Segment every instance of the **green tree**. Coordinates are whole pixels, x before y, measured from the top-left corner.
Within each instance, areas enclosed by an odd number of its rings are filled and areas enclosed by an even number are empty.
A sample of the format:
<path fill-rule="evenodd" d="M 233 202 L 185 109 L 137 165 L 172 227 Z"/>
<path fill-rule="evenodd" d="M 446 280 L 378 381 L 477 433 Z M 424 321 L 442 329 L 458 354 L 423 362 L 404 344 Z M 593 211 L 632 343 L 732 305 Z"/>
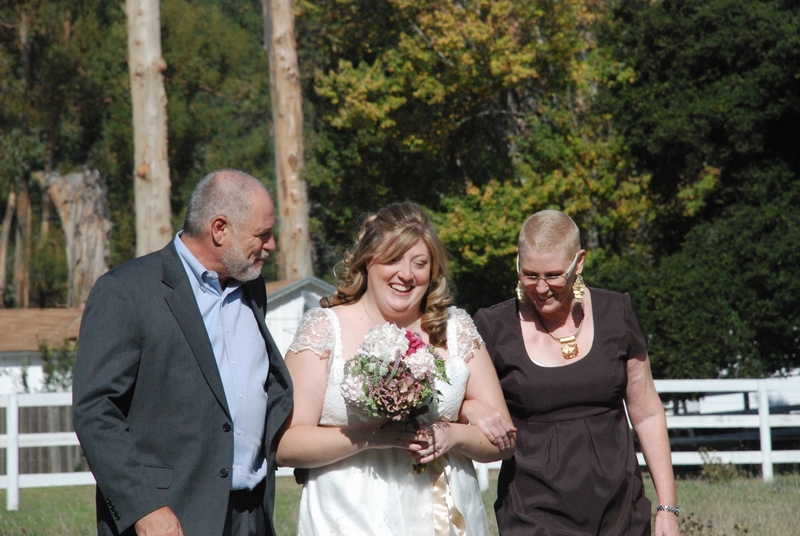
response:
<path fill-rule="evenodd" d="M 471 309 L 496 301 L 506 286 L 510 288 L 516 232 L 526 216 L 539 207 L 560 206 L 580 220 L 589 241 L 596 246 L 619 246 L 647 219 L 647 176 L 639 176 L 626 159 L 624 142 L 610 131 L 608 119 L 592 112 L 593 95 L 606 78 L 623 74 L 594 48 L 594 27 L 604 8 L 587 6 L 583 1 L 549 2 L 475 1 L 446 3 L 400 0 L 379 3 L 330 0 L 300 3 L 301 35 L 313 36 L 304 48 L 306 78 L 315 80 L 310 108 L 316 124 L 310 146 L 309 179 L 322 233 L 336 243 L 349 241 L 354 216 L 396 199 L 414 199 L 435 211 L 443 238 L 455 256 L 459 303 Z"/>
<path fill-rule="evenodd" d="M 630 68 L 632 76 L 613 85 L 600 97 L 606 111 L 613 114 L 616 128 L 628 139 L 638 163 L 652 173 L 652 189 L 659 213 L 653 228 L 653 244 L 666 252 L 679 250 L 684 235 L 695 223 L 719 215 L 725 207 L 737 201 L 764 202 L 760 184 L 775 187 L 784 175 L 781 170 L 767 181 L 761 170 L 798 169 L 798 152 L 794 142 L 800 133 L 800 78 L 800 8 L 796 2 L 764 0 L 666 0 L 655 2 L 644 0 L 621 0 L 602 39 L 612 50 L 617 60 Z M 790 183 L 797 176 L 788 175 Z"/>
<path fill-rule="evenodd" d="M 651 257 L 621 256 L 602 265 L 597 278 L 609 286 L 632 291 L 650 341 L 655 374 L 673 377 L 758 376 L 799 366 L 800 301 L 794 279 L 798 222 L 797 218 L 799 157 L 795 142 L 800 136 L 800 32 L 800 7 L 796 2 L 768 1 L 625 0 L 617 3 L 615 14 L 601 40 L 630 71 L 631 77 L 614 81 L 599 97 L 605 111 L 613 115 L 616 128 L 628 139 L 638 166 L 652 175 L 651 187 L 655 218 L 646 231 Z"/>
<path fill-rule="evenodd" d="M 32 171 L 53 169 L 57 166 L 73 166 L 85 163 L 86 149 L 97 132 L 96 109 L 91 104 L 92 85 L 80 68 L 81 49 L 77 45 L 75 22 L 85 10 L 92 10 L 91 3 L 31 0 L 23 2 L 7 2 L 0 4 L 0 77 L 3 81 L 0 96 L 0 131 L 4 140 L 0 147 L 0 173 L 4 182 L 2 190 L 4 196 L 13 188 L 31 209 L 15 224 L 22 232 L 15 249 L 15 280 L 27 282 L 30 269 L 27 259 L 47 253 L 41 246 L 47 242 L 46 236 L 51 212 L 47 210 L 48 198 L 35 188 L 29 177 Z M 42 280 L 16 286 L 15 302 L 26 307 L 30 290 L 47 283 Z M 38 251 L 33 251 L 32 220 L 39 220 L 40 235 Z"/>
<path fill-rule="evenodd" d="M 107 183 L 113 223 L 111 265 L 117 265 L 135 256 L 133 190 L 129 172 L 133 168 L 131 118 L 130 83 L 126 59 L 126 20 L 120 2 L 93 0 L 82 2 L 55 2 L 48 0 L 0 3 L 0 174 L 0 197 L 4 202 L 8 193 L 7 178 L 24 177 L 49 165 L 64 172 L 85 166 L 99 170 Z M 162 6 L 162 26 L 168 102 L 173 225 L 180 227 L 189 193 L 204 174 L 219 167 L 237 167 L 272 182 L 272 148 L 269 124 L 269 91 L 266 59 L 260 40 L 262 26 L 260 2 L 166 0 Z M 23 12 L 29 18 L 30 55 L 21 52 L 18 28 Z"/>

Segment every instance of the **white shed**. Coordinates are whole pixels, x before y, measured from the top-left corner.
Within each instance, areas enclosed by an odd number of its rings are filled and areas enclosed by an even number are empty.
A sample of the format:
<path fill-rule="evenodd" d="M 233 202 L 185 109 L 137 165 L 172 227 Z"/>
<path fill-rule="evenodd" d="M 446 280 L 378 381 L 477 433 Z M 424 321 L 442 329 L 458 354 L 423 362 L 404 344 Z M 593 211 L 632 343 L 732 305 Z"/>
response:
<path fill-rule="evenodd" d="M 45 344 L 52 348 L 61 347 L 69 341 L 73 342 L 77 339 L 82 313 L 82 309 L 0 309 L 0 395 L 15 392 L 37 392 L 43 389 L 44 378 L 40 348 L 40 344 Z"/>
<path fill-rule="evenodd" d="M 314 276 L 309 276 L 298 280 L 270 282 L 266 285 L 268 298 L 266 322 L 275 341 L 282 355 L 285 355 L 304 314 L 308 309 L 319 306 L 320 298 L 331 295 L 335 292 L 336 287 Z"/>

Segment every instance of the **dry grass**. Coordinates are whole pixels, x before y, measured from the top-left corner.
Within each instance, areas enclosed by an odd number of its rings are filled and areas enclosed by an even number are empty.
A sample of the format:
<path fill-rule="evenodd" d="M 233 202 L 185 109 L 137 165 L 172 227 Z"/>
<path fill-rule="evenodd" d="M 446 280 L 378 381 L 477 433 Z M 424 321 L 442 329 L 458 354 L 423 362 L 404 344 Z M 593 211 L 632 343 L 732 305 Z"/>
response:
<path fill-rule="evenodd" d="M 800 534 L 800 474 L 788 475 L 777 475 L 773 483 L 765 485 L 760 477 L 750 478 L 740 476 L 729 480 L 719 481 L 695 480 L 681 480 L 677 482 L 678 499 L 684 513 L 682 517 L 682 536 L 740 536 L 745 534 L 755 536 L 788 536 Z M 652 486 L 648 481 L 648 497 L 656 498 Z"/>
<path fill-rule="evenodd" d="M 679 504 L 685 513 L 682 517 L 682 536 L 790 536 L 800 534 L 800 475 L 777 475 L 773 484 L 764 484 L 760 478 L 737 477 L 730 480 L 715 482 L 701 479 L 677 481 Z M 24 489 L 20 493 L 20 510 L 16 512 L 5 512 L 5 491 L 0 489 L 0 536 L 81 536 L 94 534 L 94 486 L 80 487 Z M 295 535 L 300 488 L 291 478 L 282 478 L 278 480 L 275 523 L 279 536 Z M 497 535 L 492 506 L 495 495 L 496 474 L 492 476 L 491 491 L 484 494 L 491 534 Z M 655 503 L 655 495 L 651 482 L 646 478 L 647 494 Z"/>

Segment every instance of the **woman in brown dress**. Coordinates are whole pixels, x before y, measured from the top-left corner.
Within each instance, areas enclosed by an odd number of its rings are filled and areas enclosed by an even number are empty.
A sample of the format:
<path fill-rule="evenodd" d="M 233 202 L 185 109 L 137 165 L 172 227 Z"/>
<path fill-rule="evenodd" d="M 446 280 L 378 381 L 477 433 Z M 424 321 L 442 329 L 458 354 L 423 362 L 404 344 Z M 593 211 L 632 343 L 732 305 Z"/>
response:
<path fill-rule="evenodd" d="M 653 382 L 644 337 L 629 295 L 584 286 L 581 276 L 586 251 L 580 248 L 579 230 L 570 217 L 558 211 L 546 210 L 532 215 L 521 228 L 518 246 L 518 297 L 479 311 L 474 320 L 496 367 L 517 434 L 516 455 L 503 463 L 498 484 L 498 497 L 495 507 L 501 536 L 525 535 L 570 536 L 582 535 L 643 536 L 651 535 L 651 503 L 646 497 L 625 409 L 638 436 L 658 497 L 655 530 L 657 536 L 678 535 L 678 513 L 665 414 Z M 487 407 L 469 403 L 463 409 L 464 416 L 485 431 L 487 436 L 500 435 L 509 427 Z"/>

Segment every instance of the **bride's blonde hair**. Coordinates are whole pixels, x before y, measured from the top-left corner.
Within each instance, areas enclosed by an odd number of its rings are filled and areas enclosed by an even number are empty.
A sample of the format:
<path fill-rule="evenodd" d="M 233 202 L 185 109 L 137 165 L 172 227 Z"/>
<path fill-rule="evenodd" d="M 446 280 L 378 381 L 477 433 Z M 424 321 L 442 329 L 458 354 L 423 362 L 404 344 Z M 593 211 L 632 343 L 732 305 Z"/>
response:
<path fill-rule="evenodd" d="M 421 327 L 428 335 L 432 345 L 443 348 L 447 342 L 446 332 L 447 308 L 453 301 L 447 278 L 448 274 L 448 262 L 447 255 L 429 218 L 422 207 L 412 202 L 390 204 L 365 218 L 355 244 L 346 254 L 344 260 L 335 267 L 334 272 L 340 283 L 334 295 L 320 300 L 321 307 L 329 307 L 358 301 L 367 290 L 367 268 L 373 262 L 386 263 L 402 255 L 420 239 L 427 245 L 431 256 L 431 266 L 430 283 L 420 305 Z"/>

